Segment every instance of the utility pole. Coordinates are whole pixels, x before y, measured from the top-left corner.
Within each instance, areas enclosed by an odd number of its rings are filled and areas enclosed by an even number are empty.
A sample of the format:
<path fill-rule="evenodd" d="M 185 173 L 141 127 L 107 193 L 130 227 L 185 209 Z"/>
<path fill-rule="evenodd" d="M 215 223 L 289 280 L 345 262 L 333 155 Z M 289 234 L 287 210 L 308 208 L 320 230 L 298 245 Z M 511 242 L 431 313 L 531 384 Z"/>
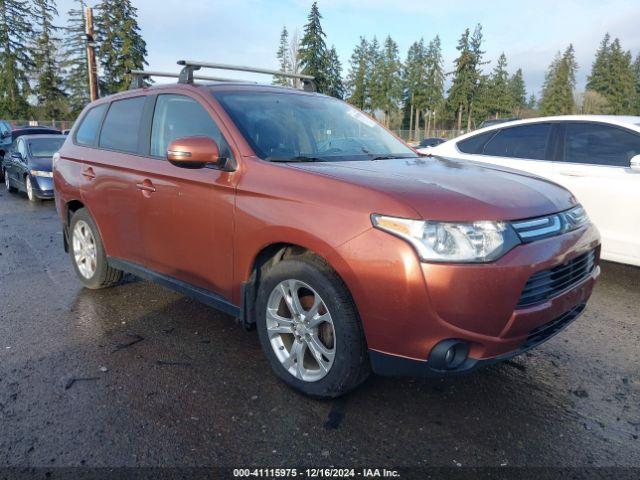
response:
<path fill-rule="evenodd" d="M 85 22 L 85 35 L 87 54 L 90 100 L 93 101 L 98 98 L 98 83 L 95 50 L 93 14 L 92 8 L 88 7 L 86 9 Z"/>

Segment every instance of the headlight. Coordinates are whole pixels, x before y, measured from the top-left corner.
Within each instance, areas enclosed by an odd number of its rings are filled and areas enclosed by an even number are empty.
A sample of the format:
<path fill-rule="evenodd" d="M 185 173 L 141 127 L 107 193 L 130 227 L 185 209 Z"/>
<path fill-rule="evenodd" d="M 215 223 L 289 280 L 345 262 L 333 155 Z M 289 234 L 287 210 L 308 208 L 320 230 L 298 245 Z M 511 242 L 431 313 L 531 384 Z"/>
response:
<path fill-rule="evenodd" d="M 579 228 L 589 223 L 589 218 L 586 212 L 582 206 L 578 205 L 570 210 L 564 212 L 560 214 L 563 221 L 563 231 L 571 231 Z"/>
<path fill-rule="evenodd" d="M 35 170 L 30 170 L 30 174 L 37 177 L 45 177 L 52 178 L 53 175 L 52 172 L 43 171 Z"/>
<path fill-rule="evenodd" d="M 414 247 L 423 261 L 430 262 L 459 262 L 463 263 L 472 262 L 476 263 L 494 261 L 519 243 L 517 236 L 508 223 L 496 221 L 480 221 L 469 223 L 456 223 L 416 220 L 385 216 L 374 214 L 371 218 L 374 226 L 406 240 Z"/>

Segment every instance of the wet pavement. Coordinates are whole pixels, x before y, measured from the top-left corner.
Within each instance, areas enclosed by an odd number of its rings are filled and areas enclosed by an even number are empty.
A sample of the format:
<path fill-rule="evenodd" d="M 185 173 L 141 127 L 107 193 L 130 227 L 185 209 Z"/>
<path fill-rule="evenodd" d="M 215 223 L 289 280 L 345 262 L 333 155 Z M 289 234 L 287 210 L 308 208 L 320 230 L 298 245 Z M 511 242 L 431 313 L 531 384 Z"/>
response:
<path fill-rule="evenodd" d="M 603 263 L 603 274 L 585 314 L 563 333 L 520 358 L 453 380 L 424 381 L 375 377 L 347 397 L 331 402 L 313 401 L 290 390 L 271 374 L 254 332 L 246 333 L 230 317 L 164 288 L 128 276 L 125 284 L 98 292 L 82 289 L 63 250 L 60 229 L 53 202 L 30 204 L 24 196 L 0 193 L 0 467 L 15 466 L 292 466 L 595 466 L 640 466 L 640 269 Z"/>

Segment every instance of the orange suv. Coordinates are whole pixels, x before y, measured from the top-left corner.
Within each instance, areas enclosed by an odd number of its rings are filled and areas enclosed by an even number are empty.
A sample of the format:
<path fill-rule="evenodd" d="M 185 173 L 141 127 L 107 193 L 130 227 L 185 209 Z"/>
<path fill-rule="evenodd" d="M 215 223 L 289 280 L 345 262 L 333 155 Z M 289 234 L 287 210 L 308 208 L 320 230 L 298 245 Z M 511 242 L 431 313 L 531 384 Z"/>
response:
<path fill-rule="evenodd" d="M 55 201 L 63 224 L 65 245 L 80 281 L 89 289 L 116 285 L 126 271 L 176 290 L 239 318 L 245 328 L 257 327 L 261 344 L 275 374 L 290 386 L 315 397 L 335 397 L 357 386 L 370 374 L 428 376 L 455 375 L 520 354 L 557 334 L 583 312 L 599 272 L 599 234 L 571 193 L 553 183 L 522 172 L 441 158 L 422 157 L 367 115 L 339 100 L 308 91 L 238 82 L 198 83 L 194 72 L 200 65 L 186 63 L 178 84 L 139 88 L 98 100 L 86 107 L 54 162 Z"/>

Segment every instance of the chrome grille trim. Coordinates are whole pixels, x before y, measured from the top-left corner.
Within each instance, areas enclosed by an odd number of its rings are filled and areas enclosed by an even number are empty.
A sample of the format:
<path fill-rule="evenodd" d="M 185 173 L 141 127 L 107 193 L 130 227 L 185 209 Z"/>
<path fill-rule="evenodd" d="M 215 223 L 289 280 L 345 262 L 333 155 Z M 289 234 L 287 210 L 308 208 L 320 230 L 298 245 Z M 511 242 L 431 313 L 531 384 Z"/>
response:
<path fill-rule="evenodd" d="M 562 232 L 562 222 L 558 214 L 547 216 L 529 220 L 513 222 L 511 224 L 522 240 L 531 240 L 536 238 L 558 233 Z"/>

